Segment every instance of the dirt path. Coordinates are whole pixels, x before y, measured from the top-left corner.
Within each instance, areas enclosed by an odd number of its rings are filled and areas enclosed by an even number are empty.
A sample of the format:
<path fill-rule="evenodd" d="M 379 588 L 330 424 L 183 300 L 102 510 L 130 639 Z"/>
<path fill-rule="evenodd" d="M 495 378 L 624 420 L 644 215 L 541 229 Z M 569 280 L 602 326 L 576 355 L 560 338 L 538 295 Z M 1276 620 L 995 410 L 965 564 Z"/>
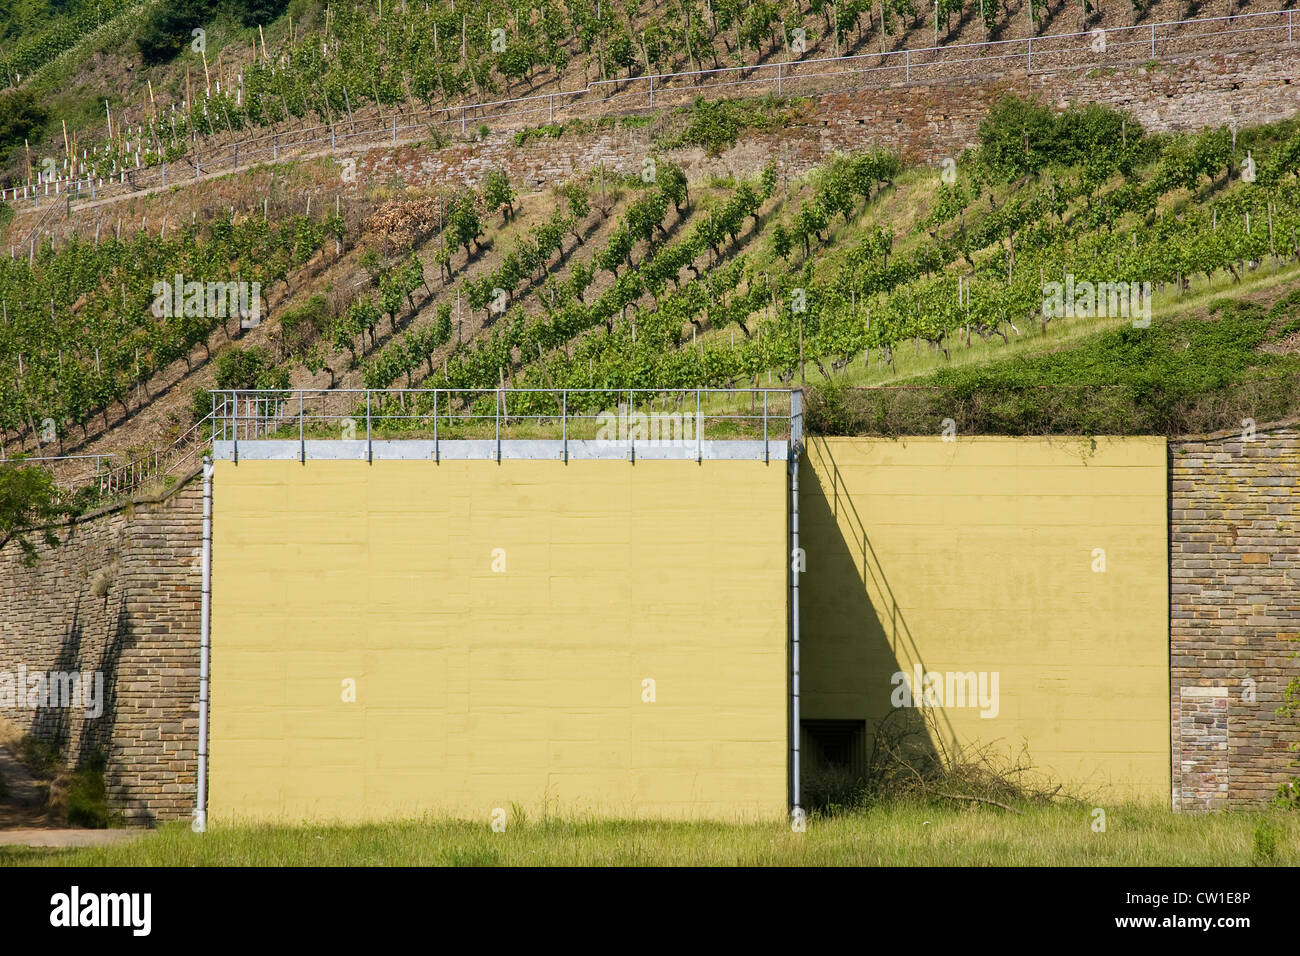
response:
<path fill-rule="evenodd" d="M 0 829 L 0 847 L 6 846 L 63 848 L 100 846 L 116 844 L 140 838 L 146 831 L 138 829 L 106 829 L 100 830 L 86 829 L 52 828 L 38 828 Z"/>
<path fill-rule="evenodd" d="M 0 846 L 64 848 L 110 845 L 138 838 L 147 831 L 140 829 L 85 829 L 68 827 L 53 819 L 47 808 L 47 786 L 33 777 L 18 758 L 4 746 L 0 744 L 0 779 L 4 786 L 4 795 L 0 800 Z"/>
<path fill-rule="evenodd" d="M 25 766 L 5 747 L 0 744 L 0 781 L 3 781 L 4 795 L 0 800 L 0 831 L 8 831 L 15 828 L 50 826 L 46 807 L 46 790 L 27 770 Z"/>

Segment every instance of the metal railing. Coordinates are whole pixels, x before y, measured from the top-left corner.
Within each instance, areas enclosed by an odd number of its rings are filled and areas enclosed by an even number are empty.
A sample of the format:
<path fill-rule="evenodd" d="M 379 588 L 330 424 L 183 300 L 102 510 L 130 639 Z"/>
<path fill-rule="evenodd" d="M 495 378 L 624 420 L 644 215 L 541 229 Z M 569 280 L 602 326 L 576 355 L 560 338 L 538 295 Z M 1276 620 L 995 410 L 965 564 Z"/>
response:
<path fill-rule="evenodd" d="M 54 475 L 56 488 L 66 491 L 72 491 L 81 484 L 90 481 L 97 480 L 99 476 L 107 474 L 111 467 L 106 468 L 105 463 L 112 461 L 116 456 L 108 454 L 76 455 L 0 457 L 0 466 L 11 465 L 20 467 L 39 466 L 48 470 Z M 83 462 L 94 462 L 94 474 L 82 474 L 70 478 L 66 477 L 66 469 L 77 469 Z"/>
<path fill-rule="evenodd" d="M 92 488 L 94 498 L 110 501 L 130 495 L 175 473 L 186 463 L 198 463 L 201 450 L 209 446 L 211 441 L 211 416 L 206 416 L 178 438 L 164 446 L 139 456 L 116 467 L 109 465 L 117 456 L 112 454 L 67 455 L 61 456 L 0 458 L 0 464 L 39 465 L 54 473 L 56 486 L 65 494 L 76 495 Z M 75 473 L 78 462 L 94 461 L 94 472 Z"/>
<path fill-rule="evenodd" d="M 431 439 L 435 459 L 441 442 L 494 440 L 499 461 L 503 442 L 560 439 L 567 461 L 569 443 L 591 442 L 629 447 L 672 445 L 699 453 L 707 441 L 761 441 L 765 461 L 771 444 L 801 440 L 801 406 L 795 390 L 771 388 L 721 389 L 396 389 L 218 390 L 211 392 L 212 411 L 173 442 L 115 467 L 105 467 L 115 456 L 102 454 L 0 458 L 0 465 L 39 465 L 55 472 L 77 462 L 94 461 L 95 471 L 55 481 L 62 492 L 74 495 L 93 488 L 93 499 L 112 501 L 129 496 L 178 472 L 187 463 L 197 465 L 203 452 L 219 442 L 230 443 L 237 461 L 240 443 L 292 440 L 306 460 L 308 441 L 363 441 L 367 460 L 376 442 Z"/>
<path fill-rule="evenodd" d="M 30 456 L 20 454 L 15 457 L 0 457 L 0 466 L 9 465 L 19 467 L 37 466 L 48 470 L 54 479 L 55 486 L 61 493 L 72 494 L 82 487 L 98 482 L 113 470 L 110 464 L 116 456 L 109 454 Z M 93 472 L 83 471 L 86 462 L 93 462 Z"/>
<path fill-rule="evenodd" d="M 29 262 L 34 258 L 36 239 L 46 225 L 52 218 L 57 210 L 57 205 L 51 203 L 47 205 L 46 210 L 17 243 L 16 248 L 27 248 L 29 257 Z M 16 257 L 15 246 L 11 244 L 11 257 Z"/>
<path fill-rule="evenodd" d="M 0 457 L 0 464 L 62 463 L 71 461 L 94 460 L 97 464 L 106 460 L 112 460 L 115 456 L 111 454 L 90 454 L 86 455 L 44 456 L 21 456 L 14 458 Z"/>
<path fill-rule="evenodd" d="M 1165 56 L 1205 52 L 1207 40 L 1234 38 L 1233 52 L 1295 42 L 1296 10 L 1278 10 L 971 43 L 814 58 L 591 81 L 580 89 L 381 115 L 262 134 L 215 148 L 205 156 L 200 148 L 177 162 L 115 170 L 109 178 L 70 176 L 0 189 L 0 201 L 50 201 L 98 198 L 168 185 L 173 185 L 218 172 L 224 173 L 319 151 L 333 153 L 354 145 L 388 139 L 395 145 L 440 127 L 458 127 L 461 133 L 486 120 L 543 123 L 611 114 L 611 104 L 628 112 L 682 105 L 701 95 L 743 88 L 782 96 L 806 92 L 838 92 L 841 88 L 824 88 L 825 81 L 848 77 L 878 79 L 882 85 L 909 85 L 940 80 L 971 64 L 987 65 L 995 72 L 1022 68 L 1029 74 L 1062 70 L 1116 67 Z"/>
<path fill-rule="evenodd" d="M 261 441 L 296 442 L 303 461 L 308 457 L 308 442 L 345 441 L 364 443 L 367 460 L 376 441 L 430 439 L 436 459 L 440 443 L 455 440 L 494 441 L 499 453 L 502 441 L 560 440 L 566 457 L 570 442 L 596 441 L 614 445 L 672 443 L 699 448 L 706 442 L 740 440 L 785 443 L 799 438 L 799 405 L 793 390 L 770 388 L 706 389 L 601 389 L 588 388 L 390 389 L 264 390 L 216 390 L 212 394 L 213 443 L 230 443 L 233 458 L 238 461 L 240 444 Z"/>
<path fill-rule="evenodd" d="M 82 484 L 97 483 L 99 497 L 110 499 L 132 494 L 145 486 L 161 480 L 174 473 L 185 463 L 199 463 L 200 451 L 210 445 L 212 418 L 210 414 L 202 419 L 174 441 L 163 447 L 100 475 L 95 476 Z"/>

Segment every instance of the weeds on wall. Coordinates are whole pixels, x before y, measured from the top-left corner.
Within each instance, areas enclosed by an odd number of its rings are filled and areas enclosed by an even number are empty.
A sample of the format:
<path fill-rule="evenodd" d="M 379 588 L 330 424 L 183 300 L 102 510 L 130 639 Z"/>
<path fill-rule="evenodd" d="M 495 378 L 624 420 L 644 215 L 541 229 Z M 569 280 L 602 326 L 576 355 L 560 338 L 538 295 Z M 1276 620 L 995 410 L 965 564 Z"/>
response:
<path fill-rule="evenodd" d="M 108 763 L 105 756 L 101 751 L 80 767 L 56 777 L 51 793 L 51 807 L 72 826 L 100 829 L 120 824 L 120 816 L 108 808 L 105 771 Z"/>
<path fill-rule="evenodd" d="M 799 105 L 808 101 L 777 97 L 769 95 L 760 98 L 727 100 L 709 100 L 699 97 L 690 106 L 663 113 L 651 127 L 653 145 L 663 150 L 694 146 L 703 148 L 707 155 L 716 157 L 736 143 L 741 133 L 747 130 L 759 132 L 771 131 L 791 122 L 797 114 Z"/>
<path fill-rule="evenodd" d="M 1300 776 L 1292 776 L 1290 780 L 1279 785 L 1273 804 L 1277 808 L 1293 812 L 1300 812 Z M 1283 692 L 1283 704 L 1276 709 L 1276 716 L 1293 718 L 1300 724 L 1300 676 L 1293 676 Z M 1291 752 L 1300 754 L 1300 743 L 1293 743 L 1288 747 Z M 1292 659 L 1300 660 L 1300 651 L 1291 655 Z M 1292 762 L 1293 766 L 1300 767 L 1300 759 Z M 1300 638 L 1290 638 L 1294 641 L 1300 641 Z"/>

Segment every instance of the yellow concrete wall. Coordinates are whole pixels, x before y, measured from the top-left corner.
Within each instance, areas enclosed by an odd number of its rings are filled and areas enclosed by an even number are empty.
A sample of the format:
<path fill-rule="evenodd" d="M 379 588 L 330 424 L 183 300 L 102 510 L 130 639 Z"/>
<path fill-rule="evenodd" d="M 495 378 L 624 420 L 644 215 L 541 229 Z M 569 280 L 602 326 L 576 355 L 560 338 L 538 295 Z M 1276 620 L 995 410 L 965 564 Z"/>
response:
<path fill-rule="evenodd" d="M 803 718 L 877 721 L 891 711 L 892 674 L 911 673 L 918 660 L 927 672 L 999 672 L 999 716 L 981 719 L 979 709 L 947 707 L 934 712 L 944 743 L 991 744 L 1008 755 L 1027 743 L 1030 759 L 1044 774 L 1083 792 L 1095 790 L 1109 797 L 1167 798 L 1170 789 L 1166 460 L 1164 439 L 1049 440 L 978 437 L 946 442 L 937 437 L 895 440 L 812 439 L 801 471 L 800 518 L 808 572 L 801 580 Z M 1094 571 L 1094 549 L 1105 549 L 1105 572 Z"/>
<path fill-rule="evenodd" d="M 210 810 L 213 819 L 366 819 L 441 812 L 487 822 L 496 807 L 597 815 L 732 819 L 782 817 L 787 805 L 787 520 L 785 464 L 781 462 L 569 462 L 217 462 L 214 501 Z M 342 701 L 342 681 L 356 680 L 357 702 Z M 642 702 L 644 678 L 655 680 L 656 702 Z M 497 547 L 505 550 L 505 573 L 491 568 Z"/>

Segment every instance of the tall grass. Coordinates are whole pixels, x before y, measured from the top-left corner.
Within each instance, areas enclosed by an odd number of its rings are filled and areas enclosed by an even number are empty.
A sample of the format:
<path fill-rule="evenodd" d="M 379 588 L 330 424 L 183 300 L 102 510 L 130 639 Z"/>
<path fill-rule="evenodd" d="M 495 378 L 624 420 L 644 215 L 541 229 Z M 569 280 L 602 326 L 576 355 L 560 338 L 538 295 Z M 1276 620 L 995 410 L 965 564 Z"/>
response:
<path fill-rule="evenodd" d="M 487 823 L 433 818 L 362 826 L 217 825 L 201 836 L 182 824 L 169 825 L 126 844 L 64 851 L 0 848 L 0 865 L 147 866 L 350 866 L 373 865 L 426 866 L 843 866 L 909 865 L 924 866 L 1196 866 L 1300 865 L 1300 815 L 1254 812 L 1189 815 L 1139 803 L 1105 808 L 1105 831 L 1096 830 L 1096 809 L 1086 806 L 1024 806 L 1018 815 L 988 806 L 950 807 L 907 800 L 855 813 L 809 819 L 804 833 L 781 823 L 747 824 L 610 821 L 552 818 L 522 823 L 514 817 L 504 832 L 494 833 Z"/>

